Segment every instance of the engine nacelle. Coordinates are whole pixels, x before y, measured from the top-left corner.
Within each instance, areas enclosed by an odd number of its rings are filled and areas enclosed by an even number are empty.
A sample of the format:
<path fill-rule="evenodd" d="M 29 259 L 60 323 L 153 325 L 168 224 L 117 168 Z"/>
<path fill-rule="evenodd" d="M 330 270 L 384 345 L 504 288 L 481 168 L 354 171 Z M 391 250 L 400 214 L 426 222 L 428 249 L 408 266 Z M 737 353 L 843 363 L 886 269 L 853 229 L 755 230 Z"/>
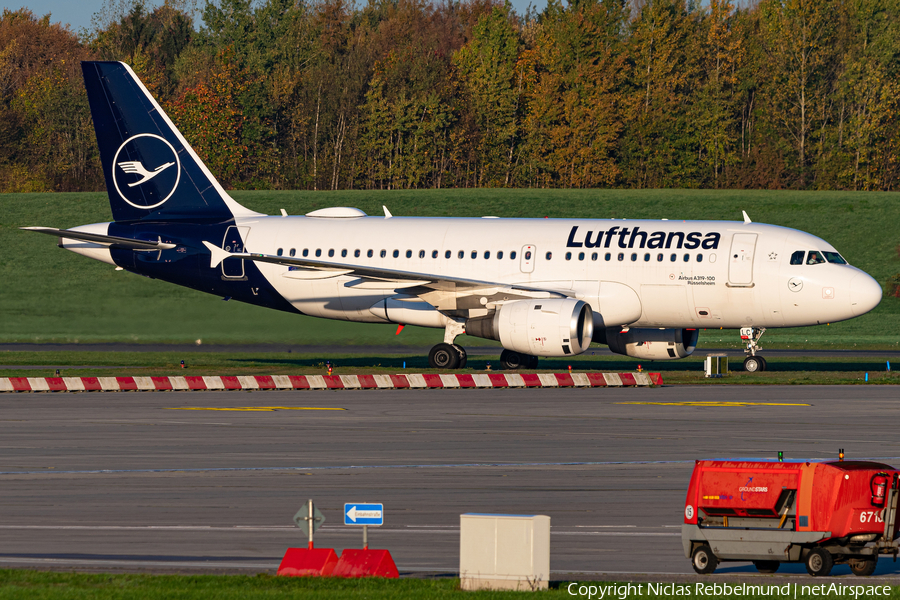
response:
<path fill-rule="evenodd" d="M 521 300 L 502 304 L 492 316 L 473 318 L 466 321 L 466 334 L 500 341 L 504 348 L 526 355 L 539 356 L 566 356 L 579 354 L 587 350 L 591 342 L 593 333 L 593 317 L 591 307 L 583 301 L 570 298 L 539 300 Z"/>
<path fill-rule="evenodd" d="M 696 347 L 699 335 L 699 331 L 695 329 L 670 329 L 632 328 L 623 333 L 620 328 L 608 328 L 599 332 L 596 341 L 607 344 L 610 350 L 615 353 L 648 360 L 667 360 L 684 358 L 692 354 Z"/>

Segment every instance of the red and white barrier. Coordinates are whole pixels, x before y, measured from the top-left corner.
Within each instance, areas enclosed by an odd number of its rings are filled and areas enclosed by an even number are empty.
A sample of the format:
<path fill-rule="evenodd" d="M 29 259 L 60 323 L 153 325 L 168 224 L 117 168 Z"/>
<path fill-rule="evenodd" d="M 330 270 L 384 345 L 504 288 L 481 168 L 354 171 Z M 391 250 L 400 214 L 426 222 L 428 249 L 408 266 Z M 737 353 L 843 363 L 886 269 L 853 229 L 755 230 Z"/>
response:
<path fill-rule="evenodd" d="M 95 377 L 18 377 L 0 378 L 0 392 L 109 391 L 225 390 L 308 389 L 394 389 L 463 388 L 606 387 L 663 385 L 660 373 L 530 373 L 499 373 L 462 374 L 316 375 L 230 376 Z"/>

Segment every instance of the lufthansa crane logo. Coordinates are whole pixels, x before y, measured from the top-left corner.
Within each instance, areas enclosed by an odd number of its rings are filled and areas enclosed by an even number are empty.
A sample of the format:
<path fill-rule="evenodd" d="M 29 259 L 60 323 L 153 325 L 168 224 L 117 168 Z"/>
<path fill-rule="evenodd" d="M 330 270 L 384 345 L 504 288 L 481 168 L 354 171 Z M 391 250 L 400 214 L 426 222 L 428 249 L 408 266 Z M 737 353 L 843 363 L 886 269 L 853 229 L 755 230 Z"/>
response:
<path fill-rule="evenodd" d="M 121 198 L 131 206 L 141 209 L 153 209 L 162 205 L 174 194 L 180 180 L 181 165 L 179 157 L 173 146 L 166 139 L 154 134 L 139 134 L 129 138 L 118 149 L 113 160 L 112 171 L 114 185 Z"/>

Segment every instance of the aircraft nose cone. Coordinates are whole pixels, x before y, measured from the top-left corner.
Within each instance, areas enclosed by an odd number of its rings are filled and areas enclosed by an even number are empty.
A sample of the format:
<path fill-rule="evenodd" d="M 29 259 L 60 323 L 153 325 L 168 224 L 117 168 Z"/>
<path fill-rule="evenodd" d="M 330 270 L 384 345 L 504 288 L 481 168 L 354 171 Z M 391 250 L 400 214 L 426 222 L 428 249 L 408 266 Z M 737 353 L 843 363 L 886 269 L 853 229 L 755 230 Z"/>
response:
<path fill-rule="evenodd" d="M 851 309 L 854 315 L 859 316 L 868 312 L 875 308 L 882 299 L 883 291 L 881 285 L 873 278 L 865 273 L 859 273 L 850 280 L 850 295 Z"/>

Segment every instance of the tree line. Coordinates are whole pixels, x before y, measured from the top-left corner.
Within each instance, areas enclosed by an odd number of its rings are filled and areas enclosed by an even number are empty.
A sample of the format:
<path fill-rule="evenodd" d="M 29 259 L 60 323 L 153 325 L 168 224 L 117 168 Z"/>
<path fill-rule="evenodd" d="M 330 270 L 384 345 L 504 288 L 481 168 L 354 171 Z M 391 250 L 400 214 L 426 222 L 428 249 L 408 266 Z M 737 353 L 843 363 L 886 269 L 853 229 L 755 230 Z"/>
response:
<path fill-rule="evenodd" d="M 394 189 L 505 186 L 510 187 L 720 188 L 894 190 L 900 186 L 900 0 L 762 0 L 738 7 L 728 0 L 550 0 L 545 9 L 519 14 L 497 0 L 370 0 L 363 6 L 344 0 L 207 0 L 197 20 L 188 5 L 171 0 L 154 9 L 142 0 L 127 0 L 96 15 L 92 27 L 79 33 L 25 9 L 3 12 L 0 22 L 0 192 L 98 190 L 105 187 L 79 66 L 80 60 L 121 60 L 129 63 L 224 185 L 244 189 Z"/>

